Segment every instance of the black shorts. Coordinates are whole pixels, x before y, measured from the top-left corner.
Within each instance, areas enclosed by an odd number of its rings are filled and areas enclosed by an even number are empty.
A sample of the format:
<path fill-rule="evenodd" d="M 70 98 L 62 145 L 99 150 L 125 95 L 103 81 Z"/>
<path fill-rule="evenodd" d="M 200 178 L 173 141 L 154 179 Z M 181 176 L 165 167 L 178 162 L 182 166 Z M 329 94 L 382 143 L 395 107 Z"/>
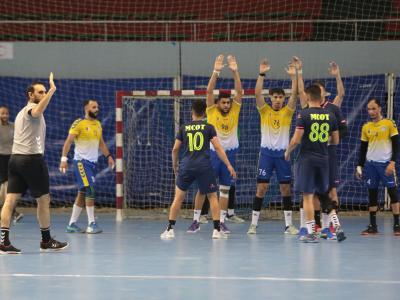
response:
<path fill-rule="evenodd" d="M 328 157 L 324 158 L 302 157 L 295 163 L 295 190 L 298 192 L 315 194 L 316 193 L 325 193 L 328 191 L 329 181 L 329 176 L 328 165 L 329 167 Z"/>
<path fill-rule="evenodd" d="M 8 181 L 8 164 L 10 159 L 10 155 L 5 155 L 1 154 L 0 157 L 0 184 L 2 184 L 7 181 Z"/>
<path fill-rule="evenodd" d="M 176 181 L 176 186 L 183 191 L 187 191 L 193 182 L 196 181 L 198 185 L 198 188 L 201 194 L 207 194 L 217 192 L 218 188 L 215 175 L 214 170 L 211 165 L 207 168 L 193 169 L 187 169 L 185 168 L 179 169 L 178 175 Z"/>
<path fill-rule="evenodd" d="M 8 185 L 7 193 L 14 193 L 23 194 L 28 188 L 32 197 L 38 198 L 49 193 L 49 175 L 47 166 L 43 157 L 42 154 L 28 155 L 12 154 L 9 162 Z"/>
<path fill-rule="evenodd" d="M 335 145 L 331 145 L 329 146 L 328 146 L 329 166 L 329 189 L 336 188 L 338 187 L 340 181 L 339 177 L 338 170 L 339 165 L 337 155 L 337 146 Z"/>

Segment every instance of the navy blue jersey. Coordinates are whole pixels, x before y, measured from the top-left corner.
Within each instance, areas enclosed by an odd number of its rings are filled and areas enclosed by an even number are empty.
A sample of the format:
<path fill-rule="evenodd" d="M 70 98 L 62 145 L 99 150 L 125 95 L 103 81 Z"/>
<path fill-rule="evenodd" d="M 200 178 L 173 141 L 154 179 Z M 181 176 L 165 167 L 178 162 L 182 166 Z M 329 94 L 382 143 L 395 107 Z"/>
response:
<path fill-rule="evenodd" d="M 176 138 L 182 142 L 183 155 L 181 161 L 181 168 L 183 167 L 191 169 L 195 169 L 210 166 L 210 140 L 217 136 L 215 128 L 210 124 L 206 123 L 202 120 L 197 121 L 193 121 L 182 126 L 179 131 Z"/>
<path fill-rule="evenodd" d="M 325 101 L 321 106 L 329 111 L 333 113 L 336 119 L 339 132 L 341 140 L 346 135 L 347 131 L 347 122 L 345 118 L 344 118 L 340 109 L 338 106 L 328 101 Z"/>
<path fill-rule="evenodd" d="M 328 155 L 328 139 L 332 132 L 338 130 L 338 126 L 337 121 L 333 113 L 326 109 L 318 107 L 313 107 L 301 110 L 298 115 L 297 120 L 296 128 L 304 131 L 300 146 L 300 150 L 299 157 L 310 156 L 323 158 Z"/>

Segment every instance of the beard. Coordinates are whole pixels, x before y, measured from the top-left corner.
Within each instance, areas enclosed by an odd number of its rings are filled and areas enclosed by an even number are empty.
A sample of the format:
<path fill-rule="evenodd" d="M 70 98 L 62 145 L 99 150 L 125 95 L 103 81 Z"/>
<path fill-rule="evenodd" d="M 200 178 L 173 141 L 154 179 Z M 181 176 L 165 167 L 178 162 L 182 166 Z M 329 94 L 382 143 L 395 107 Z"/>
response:
<path fill-rule="evenodd" d="M 40 99 L 36 98 L 32 101 L 36 104 L 38 104 L 40 101 Z"/>
<path fill-rule="evenodd" d="M 94 112 L 89 111 L 88 113 L 89 117 L 94 118 L 92 119 L 96 119 L 98 115 L 98 111 Z"/>

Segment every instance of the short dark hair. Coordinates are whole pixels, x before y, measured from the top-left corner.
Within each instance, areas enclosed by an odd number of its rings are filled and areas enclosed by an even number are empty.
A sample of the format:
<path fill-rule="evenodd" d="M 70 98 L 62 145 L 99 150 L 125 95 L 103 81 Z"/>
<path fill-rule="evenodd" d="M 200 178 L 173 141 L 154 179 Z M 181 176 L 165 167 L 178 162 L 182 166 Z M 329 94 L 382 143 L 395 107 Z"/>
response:
<path fill-rule="evenodd" d="M 46 85 L 42 82 L 39 81 L 35 81 L 31 83 L 26 89 L 25 93 L 27 98 L 29 99 L 29 93 L 33 93 L 35 90 L 35 86 L 37 85 L 41 85 L 45 86 Z"/>
<path fill-rule="evenodd" d="M 271 88 L 269 91 L 269 95 L 272 96 L 274 94 L 282 95 L 285 96 L 285 92 L 284 89 L 280 88 Z"/>
<path fill-rule="evenodd" d="M 309 95 L 311 99 L 311 100 L 315 101 L 318 100 L 322 100 L 321 91 L 321 89 L 319 85 L 313 84 L 305 89 L 305 93 Z"/>
<path fill-rule="evenodd" d="M 371 97 L 368 101 L 367 104 L 368 104 L 373 101 L 380 107 L 381 107 L 381 103 L 380 100 L 375 97 Z"/>
<path fill-rule="evenodd" d="M 0 104 L 0 109 L 3 108 L 7 109 L 8 111 L 9 109 L 9 107 L 8 106 L 4 104 Z"/>
<path fill-rule="evenodd" d="M 317 85 L 323 87 L 325 89 L 326 89 L 326 85 L 324 81 L 322 80 L 316 80 L 312 82 L 312 85 Z"/>
<path fill-rule="evenodd" d="M 86 99 L 88 100 L 84 100 L 83 105 L 83 107 L 86 107 L 89 103 L 91 101 L 97 102 L 97 100 L 93 99 Z"/>
<path fill-rule="evenodd" d="M 206 111 L 206 106 L 207 108 L 205 101 L 200 99 L 195 99 L 192 103 L 192 110 L 196 115 L 196 116 L 200 117 L 204 116 Z"/>
<path fill-rule="evenodd" d="M 221 91 L 218 96 L 215 100 L 215 103 L 217 103 L 222 99 L 230 99 L 231 101 L 231 94 L 229 92 L 225 91 Z"/>

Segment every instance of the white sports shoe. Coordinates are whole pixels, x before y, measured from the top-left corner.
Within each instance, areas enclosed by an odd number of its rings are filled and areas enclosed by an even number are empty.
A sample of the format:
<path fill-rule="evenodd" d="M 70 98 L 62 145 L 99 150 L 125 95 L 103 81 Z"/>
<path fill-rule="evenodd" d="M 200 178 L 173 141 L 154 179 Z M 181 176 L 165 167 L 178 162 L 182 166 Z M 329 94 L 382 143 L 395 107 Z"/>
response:
<path fill-rule="evenodd" d="M 285 232 L 283 233 L 290 235 L 298 235 L 299 231 L 294 225 L 289 225 L 285 230 Z"/>
<path fill-rule="evenodd" d="M 244 223 L 245 221 L 245 220 L 241 218 L 236 215 L 232 215 L 232 216 L 227 217 L 227 220 L 234 223 Z"/>
<path fill-rule="evenodd" d="M 221 231 L 219 231 L 215 229 L 213 230 L 212 239 L 227 239 L 228 237 L 229 236 Z"/>
<path fill-rule="evenodd" d="M 248 230 L 247 234 L 256 234 L 256 230 L 257 226 L 252 224 L 250 224 L 250 226 Z"/>
<path fill-rule="evenodd" d="M 166 240 L 174 239 L 175 235 L 174 234 L 174 230 L 172 229 L 168 230 L 167 228 L 160 236 L 161 239 Z"/>
<path fill-rule="evenodd" d="M 207 224 L 208 222 L 207 216 L 205 215 L 201 215 L 199 221 L 200 224 Z"/>

